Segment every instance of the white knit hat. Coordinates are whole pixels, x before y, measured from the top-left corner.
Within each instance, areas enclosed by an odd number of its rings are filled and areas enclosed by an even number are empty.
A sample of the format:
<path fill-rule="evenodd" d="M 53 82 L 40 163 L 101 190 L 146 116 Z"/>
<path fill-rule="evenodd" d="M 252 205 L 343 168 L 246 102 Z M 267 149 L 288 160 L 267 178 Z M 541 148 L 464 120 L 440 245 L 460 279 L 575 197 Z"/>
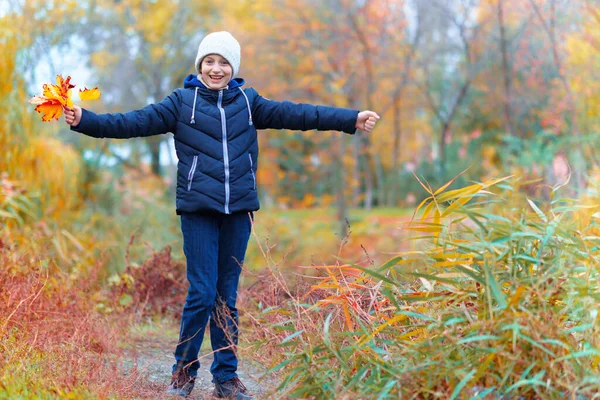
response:
<path fill-rule="evenodd" d="M 195 68 L 198 74 L 201 74 L 201 70 L 200 65 L 203 58 L 210 54 L 217 54 L 225 58 L 230 64 L 233 70 L 232 79 L 236 76 L 239 71 L 241 55 L 241 50 L 239 42 L 228 32 L 224 31 L 210 33 L 204 37 L 199 46 L 198 53 L 195 62 Z"/>

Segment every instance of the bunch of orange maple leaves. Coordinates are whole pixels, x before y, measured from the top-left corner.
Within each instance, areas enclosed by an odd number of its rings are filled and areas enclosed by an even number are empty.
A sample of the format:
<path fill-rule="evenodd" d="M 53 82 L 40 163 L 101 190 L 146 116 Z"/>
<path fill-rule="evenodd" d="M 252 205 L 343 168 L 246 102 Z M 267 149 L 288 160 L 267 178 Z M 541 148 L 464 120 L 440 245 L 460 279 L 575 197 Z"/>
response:
<path fill-rule="evenodd" d="M 54 118 L 58 120 L 63 113 L 64 107 L 73 107 L 73 101 L 71 97 L 71 89 L 75 87 L 70 81 L 71 77 L 69 75 L 65 80 L 61 75 L 57 75 L 56 84 L 43 84 L 43 94 L 32 97 L 29 102 L 36 105 L 35 110 L 42 114 L 42 121 L 49 121 Z M 101 94 L 97 87 L 92 89 L 85 88 L 79 91 L 79 96 L 80 100 L 97 100 Z"/>

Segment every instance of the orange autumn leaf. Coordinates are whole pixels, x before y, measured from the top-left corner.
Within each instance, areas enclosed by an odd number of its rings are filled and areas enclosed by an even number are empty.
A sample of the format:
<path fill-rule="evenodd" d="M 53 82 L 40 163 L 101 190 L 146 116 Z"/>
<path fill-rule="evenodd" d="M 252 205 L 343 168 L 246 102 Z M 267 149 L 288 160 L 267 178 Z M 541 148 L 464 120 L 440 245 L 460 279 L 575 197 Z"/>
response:
<path fill-rule="evenodd" d="M 62 115 L 63 111 L 63 106 L 60 100 L 50 99 L 46 97 L 38 95 L 31 99 L 29 103 L 36 104 L 35 111 L 42 114 L 42 121 L 46 122 L 54 118 L 58 119 Z"/>
<path fill-rule="evenodd" d="M 85 89 L 79 91 L 79 96 L 80 100 L 97 100 L 100 96 L 101 94 L 98 88 L 99 87 L 96 87 L 92 89 L 83 88 Z"/>
<path fill-rule="evenodd" d="M 40 95 L 36 95 L 29 100 L 30 103 L 36 105 L 35 110 L 42 114 L 42 121 L 46 122 L 54 119 L 58 119 L 63 113 L 63 107 L 73 107 L 73 101 L 71 95 L 71 89 L 75 87 L 70 81 L 71 77 L 69 75 L 65 80 L 61 75 L 57 75 L 56 80 L 56 84 L 43 84 L 43 93 Z M 99 90 L 97 88 L 90 90 L 91 93 L 84 95 L 89 97 L 83 99 L 88 99 L 93 100 L 98 98 L 100 94 Z M 80 96 L 88 90 L 80 91 Z"/>
<path fill-rule="evenodd" d="M 60 103 L 45 102 L 39 105 L 34 109 L 42 114 L 42 121 L 47 122 L 54 118 L 58 119 L 62 115 L 63 111 L 62 106 Z"/>
<path fill-rule="evenodd" d="M 65 79 L 63 79 L 61 75 L 57 75 L 56 81 L 56 85 L 59 86 L 63 88 L 63 90 L 67 90 L 71 89 L 75 87 L 75 85 L 71 84 L 70 81 L 71 77 L 69 76 Z"/>

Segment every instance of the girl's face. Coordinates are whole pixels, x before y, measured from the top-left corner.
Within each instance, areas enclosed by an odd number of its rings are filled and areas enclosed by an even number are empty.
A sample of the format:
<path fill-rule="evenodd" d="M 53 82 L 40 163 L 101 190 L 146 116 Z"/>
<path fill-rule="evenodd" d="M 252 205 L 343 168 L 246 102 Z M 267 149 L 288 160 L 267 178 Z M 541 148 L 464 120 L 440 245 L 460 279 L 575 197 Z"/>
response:
<path fill-rule="evenodd" d="M 216 54 L 210 54 L 203 58 L 201 65 L 201 75 L 204 83 L 208 85 L 210 89 L 216 90 L 224 88 L 232 78 L 233 70 L 229 62 L 221 56 Z"/>

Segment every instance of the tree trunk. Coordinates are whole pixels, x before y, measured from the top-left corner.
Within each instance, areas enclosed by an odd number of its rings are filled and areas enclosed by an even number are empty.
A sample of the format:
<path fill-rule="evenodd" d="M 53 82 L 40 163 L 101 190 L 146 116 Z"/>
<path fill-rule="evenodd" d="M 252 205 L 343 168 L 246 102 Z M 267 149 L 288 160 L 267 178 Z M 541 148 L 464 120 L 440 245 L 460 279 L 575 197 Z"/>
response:
<path fill-rule="evenodd" d="M 353 176 L 349 180 L 353 184 L 352 197 L 352 206 L 355 207 L 359 206 L 361 195 L 360 197 L 362 186 L 361 180 L 360 165 L 360 157 L 361 137 L 360 139 L 361 132 L 357 130 L 353 138 L 354 171 Z M 343 158 L 342 161 L 343 164 Z"/>
<path fill-rule="evenodd" d="M 585 186 L 584 169 L 586 168 L 584 158 L 584 152 L 580 137 L 581 135 L 579 130 L 577 113 L 575 99 L 572 89 L 565 71 L 564 71 L 558 48 L 558 44 L 556 38 L 556 0 L 550 0 L 550 8 L 551 12 L 549 25 L 544 18 L 537 4 L 534 0 L 529 0 L 531 5 L 539 19 L 551 43 L 553 59 L 559 78 L 565 91 L 571 119 L 571 125 L 572 133 L 577 139 L 574 151 L 575 155 L 571 161 L 575 164 L 573 181 L 575 187 L 581 189 Z"/>
<path fill-rule="evenodd" d="M 377 181 L 376 180 L 377 186 L 377 194 L 376 203 L 379 207 L 385 204 L 385 175 L 383 167 L 380 156 L 376 154 L 374 157 L 374 165 L 375 173 Z"/>
<path fill-rule="evenodd" d="M 148 144 L 150 152 L 151 164 L 151 169 L 152 173 L 158 176 L 163 176 L 161 175 L 162 169 L 160 163 L 160 146 L 161 142 L 160 139 L 155 137 L 156 138 L 148 138 Z"/>
<path fill-rule="evenodd" d="M 345 194 L 346 183 L 344 163 L 344 158 L 346 146 L 345 143 L 345 135 L 339 135 L 339 151 L 337 163 L 337 174 L 338 178 L 336 187 L 337 187 L 336 193 L 337 201 L 337 218 L 339 226 L 339 230 L 341 238 L 345 238 L 348 233 L 347 222 L 347 208 Z"/>
<path fill-rule="evenodd" d="M 505 127 L 505 131 L 511 135 L 515 134 L 515 129 L 513 129 L 511 103 L 511 88 L 512 84 L 511 79 L 511 71 L 508 59 L 508 54 L 504 13 L 503 0 L 498 0 L 497 4 L 498 10 L 498 18 L 500 33 L 500 46 L 502 57 L 502 65 L 504 84 L 504 107 Z"/>
<path fill-rule="evenodd" d="M 401 93 L 399 92 L 394 100 L 393 105 L 393 127 L 394 131 L 393 158 L 393 164 L 391 174 L 390 194 L 388 200 L 388 205 L 393 206 L 396 204 L 399 192 L 399 163 L 400 153 L 401 131 L 401 110 L 400 103 Z"/>
<path fill-rule="evenodd" d="M 373 205 L 373 192 L 374 186 L 373 181 L 372 158 L 370 152 L 370 147 L 365 141 L 364 147 L 364 151 L 365 155 L 364 159 L 365 183 L 365 210 L 371 210 Z"/>
<path fill-rule="evenodd" d="M 442 126 L 441 132 L 439 140 L 438 158 L 439 162 L 439 176 L 443 181 L 447 180 L 446 173 L 446 136 L 449 131 L 449 122 L 445 122 Z"/>
<path fill-rule="evenodd" d="M 366 108 L 372 110 L 371 94 L 375 91 L 374 78 L 374 72 L 371 47 L 367 39 L 367 35 L 362 31 L 355 15 L 348 13 L 349 20 L 353 29 L 356 34 L 358 39 L 362 46 L 362 56 L 366 78 Z M 373 203 L 373 171 L 370 138 L 366 135 L 358 140 L 359 144 L 359 155 L 364 154 L 365 158 L 364 165 L 365 193 L 365 210 L 371 210 Z"/>
<path fill-rule="evenodd" d="M 149 147 L 151 160 L 151 167 L 152 173 L 158 176 L 162 176 L 162 170 L 160 162 L 160 149 L 162 141 L 162 136 L 147 137 L 147 142 Z M 155 77 L 155 82 L 157 82 L 154 87 L 153 92 L 153 101 L 156 102 L 162 97 L 160 85 L 158 83 L 160 79 Z"/>

